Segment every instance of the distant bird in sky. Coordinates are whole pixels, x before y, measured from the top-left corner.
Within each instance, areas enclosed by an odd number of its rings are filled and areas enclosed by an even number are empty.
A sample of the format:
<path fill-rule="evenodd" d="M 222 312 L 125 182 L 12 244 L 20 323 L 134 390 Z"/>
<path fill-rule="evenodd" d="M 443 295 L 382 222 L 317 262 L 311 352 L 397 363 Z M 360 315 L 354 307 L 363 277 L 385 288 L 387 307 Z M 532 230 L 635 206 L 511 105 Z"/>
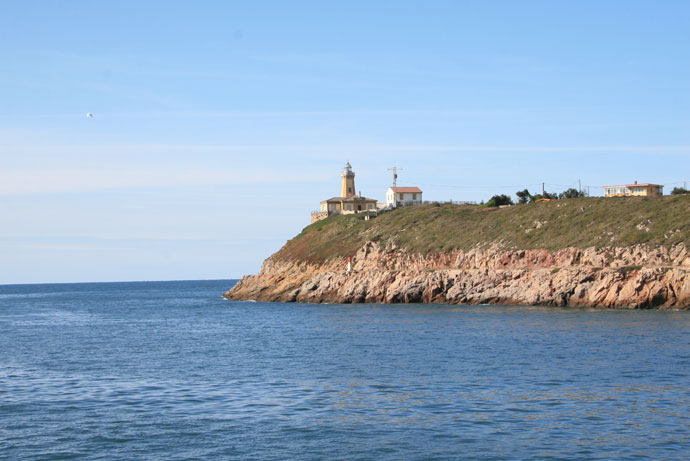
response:
<path fill-rule="evenodd" d="M 89 113 L 86 114 L 86 118 L 93 118 L 94 116 L 94 114 L 89 112 Z"/>

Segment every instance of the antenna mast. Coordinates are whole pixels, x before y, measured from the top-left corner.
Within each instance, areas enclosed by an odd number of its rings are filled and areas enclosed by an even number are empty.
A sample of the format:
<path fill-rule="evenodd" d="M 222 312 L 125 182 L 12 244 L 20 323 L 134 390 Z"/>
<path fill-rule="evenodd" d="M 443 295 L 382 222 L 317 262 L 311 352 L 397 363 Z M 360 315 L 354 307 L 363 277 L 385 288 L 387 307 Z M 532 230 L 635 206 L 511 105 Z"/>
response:
<path fill-rule="evenodd" d="M 395 188 L 397 184 L 397 172 L 402 170 L 404 169 L 400 168 L 393 166 L 395 167 L 389 168 L 388 169 L 389 171 L 393 171 L 393 187 Z"/>

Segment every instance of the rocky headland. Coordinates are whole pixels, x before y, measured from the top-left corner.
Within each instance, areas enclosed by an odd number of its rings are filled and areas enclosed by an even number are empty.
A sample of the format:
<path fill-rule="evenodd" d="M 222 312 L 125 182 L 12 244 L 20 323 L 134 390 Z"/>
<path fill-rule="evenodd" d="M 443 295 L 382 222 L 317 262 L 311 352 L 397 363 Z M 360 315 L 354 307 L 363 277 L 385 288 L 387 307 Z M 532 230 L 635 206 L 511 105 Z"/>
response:
<path fill-rule="evenodd" d="M 525 205 L 495 210 L 449 205 L 430 205 L 392 211 L 366 222 L 359 216 L 338 216 L 310 226 L 264 262 L 259 274 L 244 277 L 224 295 L 227 299 L 288 302 L 375 303 L 417 303 L 542 305 L 617 308 L 690 309 L 690 253 L 685 239 L 689 225 L 690 197 L 662 197 L 654 199 L 576 199 Z M 348 257 L 351 261 L 351 271 L 347 271 Z"/>

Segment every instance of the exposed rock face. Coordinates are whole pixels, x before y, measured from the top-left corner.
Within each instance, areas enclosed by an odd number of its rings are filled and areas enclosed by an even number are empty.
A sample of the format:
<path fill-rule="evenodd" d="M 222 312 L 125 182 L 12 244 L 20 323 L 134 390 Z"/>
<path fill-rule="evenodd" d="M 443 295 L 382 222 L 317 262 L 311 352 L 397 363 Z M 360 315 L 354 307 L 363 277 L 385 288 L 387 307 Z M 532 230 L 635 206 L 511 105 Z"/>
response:
<path fill-rule="evenodd" d="M 542 305 L 623 308 L 690 309 L 690 254 L 684 246 L 649 248 L 642 246 L 596 249 L 565 248 L 555 252 L 544 250 L 516 250 L 478 249 L 423 256 L 368 242 L 355 254 L 351 274 L 346 273 L 347 261 L 339 258 L 317 265 L 278 259 L 274 256 L 265 261 L 259 274 L 244 277 L 224 296 L 229 299 L 266 301 L 355 303 L 366 302 L 397 303 L 421 302 L 425 303 Z"/>

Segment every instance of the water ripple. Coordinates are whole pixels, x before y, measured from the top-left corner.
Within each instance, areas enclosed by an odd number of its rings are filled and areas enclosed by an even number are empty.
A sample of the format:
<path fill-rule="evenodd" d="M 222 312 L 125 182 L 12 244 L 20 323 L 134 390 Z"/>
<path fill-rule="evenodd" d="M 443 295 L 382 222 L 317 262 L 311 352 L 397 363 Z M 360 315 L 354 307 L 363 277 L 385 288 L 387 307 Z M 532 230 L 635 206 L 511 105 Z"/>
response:
<path fill-rule="evenodd" d="M 690 375 L 690 317 L 684 312 L 624 312 L 569 309 L 408 305 L 404 306 L 318 306 L 294 304 L 227 303 L 218 298 L 228 282 L 173 282 L 167 283 L 61 285 L 58 297 L 45 296 L 54 286 L 0 287 L 0 459 L 458 459 L 651 459 L 685 459 L 690 449 Z"/>

